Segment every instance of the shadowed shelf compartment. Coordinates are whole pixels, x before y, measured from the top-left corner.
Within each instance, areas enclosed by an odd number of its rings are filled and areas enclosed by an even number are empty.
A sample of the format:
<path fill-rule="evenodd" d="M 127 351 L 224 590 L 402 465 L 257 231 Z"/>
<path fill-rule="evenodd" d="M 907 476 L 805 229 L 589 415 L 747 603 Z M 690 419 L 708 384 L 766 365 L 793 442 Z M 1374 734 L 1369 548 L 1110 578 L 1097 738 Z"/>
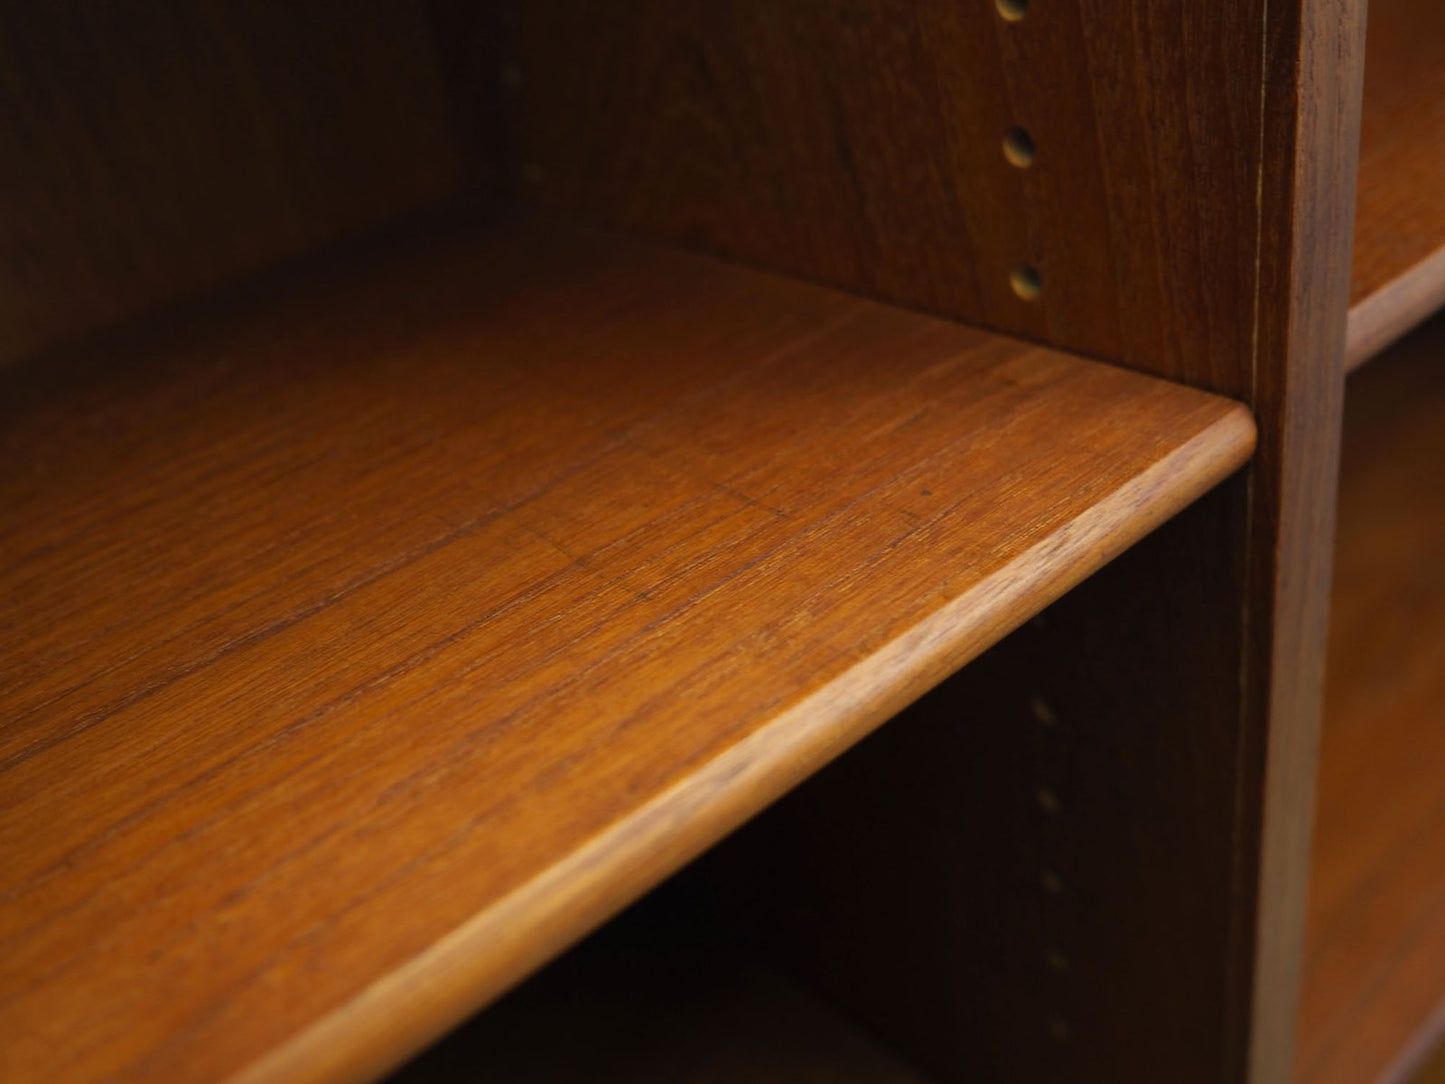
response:
<path fill-rule="evenodd" d="M 1439 1028 L 1437 1015 L 1445 997 L 1445 700 L 1445 497 L 1440 486 L 1445 447 L 1440 421 L 1445 408 L 1445 320 L 1435 319 L 1350 379 L 1347 396 L 1330 645 L 1299 1042 L 1298 1079 L 1313 1084 L 1377 1080 L 1394 1064 L 1407 1065 Z"/>
<path fill-rule="evenodd" d="M 686 885 L 686 873 L 680 883 L 670 881 L 392 1076 L 388 1084 L 455 1084 L 462 1081 L 505 1081 L 511 1084 L 687 1084 L 739 1081 L 754 1084 L 927 1084 L 931 1079 L 817 994 L 777 969 L 714 914 L 711 907 Z"/>
<path fill-rule="evenodd" d="M 515 983 L 1240 466 L 1253 449 L 1254 426 L 1243 406 L 1181 386 L 848 296 L 609 235 L 508 218 L 349 248 L 84 347 L 4 373 L 1 616 L 9 645 L 0 682 L 0 866 L 5 872 L 2 1076 L 108 1077 L 310 1079 L 384 1071 Z"/>

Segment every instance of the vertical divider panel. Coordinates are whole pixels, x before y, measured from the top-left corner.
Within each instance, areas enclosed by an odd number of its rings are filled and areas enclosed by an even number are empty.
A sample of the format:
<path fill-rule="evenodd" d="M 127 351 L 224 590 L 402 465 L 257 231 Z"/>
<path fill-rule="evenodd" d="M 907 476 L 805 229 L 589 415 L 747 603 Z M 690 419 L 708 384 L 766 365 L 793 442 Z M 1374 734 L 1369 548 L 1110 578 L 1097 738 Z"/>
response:
<path fill-rule="evenodd" d="M 1319 732 L 1342 420 L 1345 348 L 1362 91 L 1366 0 L 1293 0 L 1270 5 L 1267 32 L 1260 222 L 1260 278 L 1255 359 L 1250 396 L 1262 434 L 1252 475 L 1248 594 L 1246 598 L 1243 722 L 1248 736 L 1241 768 L 1242 884 L 1248 922 L 1249 966 L 1239 977 L 1239 1003 L 1251 1006 L 1250 1080 L 1288 1080 L 1293 1057 Z"/>

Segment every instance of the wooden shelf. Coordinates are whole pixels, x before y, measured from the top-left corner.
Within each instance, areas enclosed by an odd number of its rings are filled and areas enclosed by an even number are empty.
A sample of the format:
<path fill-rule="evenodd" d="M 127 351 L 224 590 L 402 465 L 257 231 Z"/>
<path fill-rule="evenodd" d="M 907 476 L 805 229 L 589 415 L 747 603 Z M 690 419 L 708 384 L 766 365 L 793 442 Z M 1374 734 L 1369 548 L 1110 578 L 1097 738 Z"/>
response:
<path fill-rule="evenodd" d="M 754 1084 L 925 1084 L 928 1078 L 827 1002 L 775 969 L 697 908 L 664 894 L 644 900 L 395 1074 L 390 1084 L 460 1084 L 475 1081 L 504 1081 L 508 1084 L 713 1084 L 732 1081 Z"/>
<path fill-rule="evenodd" d="M 1440 473 L 1445 461 L 1445 321 L 1435 320 L 1350 380 L 1348 390 L 1334 595 L 1297 1076 L 1311 1084 L 1376 1080 L 1391 1064 L 1408 1062 L 1431 1031 L 1432 1016 L 1445 1001 L 1445 703 L 1445 500 Z"/>
<path fill-rule="evenodd" d="M 0 679 L 0 863 L 8 882 L 0 922 L 3 1076 L 308 1079 L 384 1071 L 511 985 L 1240 466 L 1253 448 L 1253 421 L 1239 405 L 1144 376 L 702 258 L 547 225 L 506 222 L 344 254 L 101 344 L 0 376 L 3 673 Z"/>
<path fill-rule="evenodd" d="M 1349 368 L 1360 365 L 1445 304 L 1445 7 L 1436 0 L 1370 0 L 1360 149 L 1350 313 L 1345 361 Z"/>

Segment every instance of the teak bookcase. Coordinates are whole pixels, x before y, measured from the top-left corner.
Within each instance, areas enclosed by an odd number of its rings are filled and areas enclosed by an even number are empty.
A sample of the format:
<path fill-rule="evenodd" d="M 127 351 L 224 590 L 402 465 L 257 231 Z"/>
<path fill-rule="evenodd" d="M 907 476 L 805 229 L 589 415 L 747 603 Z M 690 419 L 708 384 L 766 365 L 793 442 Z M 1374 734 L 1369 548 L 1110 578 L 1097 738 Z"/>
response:
<path fill-rule="evenodd" d="M 5 466 L 0 482 L 0 1078 L 7 1080 L 616 1080 L 1361 1081 L 1410 1072 L 1444 1017 L 1445 959 L 1445 325 L 1425 321 L 1445 299 L 1445 5 L 1422 0 L 955 0 L 432 0 L 151 2 L 0 4 L 0 420 Z"/>

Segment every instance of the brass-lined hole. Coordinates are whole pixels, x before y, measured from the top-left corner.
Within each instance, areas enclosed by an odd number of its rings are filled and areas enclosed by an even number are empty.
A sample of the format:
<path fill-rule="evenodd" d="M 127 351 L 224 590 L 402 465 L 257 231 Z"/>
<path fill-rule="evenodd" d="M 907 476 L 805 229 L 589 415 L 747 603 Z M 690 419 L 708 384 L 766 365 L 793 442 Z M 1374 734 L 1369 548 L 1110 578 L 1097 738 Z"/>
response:
<path fill-rule="evenodd" d="M 1053 789 L 1041 785 L 1036 789 L 1035 796 L 1038 803 L 1043 810 L 1049 813 L 1058 813 L 1061 809 L 1061 803 L 1057 794 Z"/>
<path fill-rule="evenodd" d="M 1042 280 L 1040 274 L 1036 268 L 1028 264 L 1020 264 L 1010 272 L 1009 279 L 1012 290 L 1020 299 L 1027 301 L 1034 301 L 1040 296 L 1042 289 Z"/>
<path fill-rule="evenodd" d="M 1033 164 L 1036 154 L 1036 148 L 1030 133 L 1022 127 L 1013 127 L 1006 132 L 1003 141 L 1003 152 L 1006 159 L 1010 164 L 1020 169 L 1027 168 Z"/>
<path fill-rule="evenodd" d="M 1029 0 L 995 0 L 997 11 L 1004 20 L 1011 22 L 1016 22 L 1024 18 L 1028 10 Z"/>

